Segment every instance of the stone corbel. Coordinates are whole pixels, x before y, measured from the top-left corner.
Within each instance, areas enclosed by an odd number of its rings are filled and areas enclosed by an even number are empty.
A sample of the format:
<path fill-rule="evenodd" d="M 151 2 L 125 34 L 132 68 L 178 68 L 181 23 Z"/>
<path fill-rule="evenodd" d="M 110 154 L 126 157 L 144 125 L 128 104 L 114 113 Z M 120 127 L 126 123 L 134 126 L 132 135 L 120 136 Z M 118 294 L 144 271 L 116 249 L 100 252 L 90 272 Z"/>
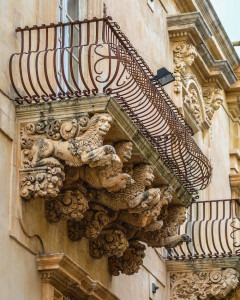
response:
<path fill-rule="evenodd" d="M 181 272 L 171 273 L 170 276 L 171 300 L 185 299 L 192 300 L 204 299 L 207 300 L 226 300 L 230 299 L 236 291 L 239 283 L 239 273 L 235 269 L 231 268 L 224 269 L 220 269 L 212 271 Z"/>
<path fill-rule="evenodd" d="M 100 259 L 104 256 L 108 258 L 109 270 L 112 275 L 117 275 L 121 272 L 129 275 L 137 272 L 143 262 L 145 246 L 141 242 L 146 242 L 149 246 L 170 248 L 175 247 L 183 242 L 190 242 L 190 237 L 186 235 L 178 236 L 177 227 L 185 217 L 186 208 L 182 206 L 172 205 L 167 212 L 163 214 L 172 199 L 172 192 L 169 186 L 152 186 L 154 178 L 154 167 L 147 164 L 127 164 L 131 158 L 133 146 L 132 142 L 126 141 L 103 143 L 113 121 L 109 113 L 97 113 L 90 117 L 87 113 L 81 113 L 71 119 L 62 120 L 54 119 L 42 119 L 34 123 L 22 124 L 20 141 L 21 147 L 20 195 L 23 200 L 29 200 L 34 199 L 44 201 L 45 217 L 49 223 L 56 223 L 62 220 L 67 220 L 68 236 L 71 241 L 79 241 L 83 238 L 88 239 L 90 256 L 96 259 Z M 156 236 L 156 244 L 151 240 L 152 236 Z"/>

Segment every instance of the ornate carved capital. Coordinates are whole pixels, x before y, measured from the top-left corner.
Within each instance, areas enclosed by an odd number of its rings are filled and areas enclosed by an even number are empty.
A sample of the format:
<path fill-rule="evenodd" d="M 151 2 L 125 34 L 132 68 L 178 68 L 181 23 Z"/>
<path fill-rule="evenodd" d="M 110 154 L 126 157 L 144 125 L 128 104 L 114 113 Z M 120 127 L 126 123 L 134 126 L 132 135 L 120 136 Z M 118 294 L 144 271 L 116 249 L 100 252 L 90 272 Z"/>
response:
<path fill-rule="evenodd" d="M 224 270 L 210 271 L 177 273 L 171 274 L 170 278 L 171 292 L 171 299 L 174 300 L 184 299 L 193 300 L 203 299 L 208 300 L 218 300 L 223 299 L 225 300 L 230 299 L 237 287 L 239 282 L 239 274 L 236 270 L 231 268 L 228 268 Z"/>

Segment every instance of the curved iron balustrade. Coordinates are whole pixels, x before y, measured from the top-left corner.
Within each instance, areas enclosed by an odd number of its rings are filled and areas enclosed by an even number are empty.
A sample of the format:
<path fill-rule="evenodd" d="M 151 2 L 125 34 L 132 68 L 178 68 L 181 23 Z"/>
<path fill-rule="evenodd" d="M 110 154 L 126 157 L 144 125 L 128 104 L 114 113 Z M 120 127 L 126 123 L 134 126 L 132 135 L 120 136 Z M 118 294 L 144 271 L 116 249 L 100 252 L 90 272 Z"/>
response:
<path fill-rule="evenodd" d="M 191 236 L 192 242 L 188 244 L 179 246 L 169 253 L 168 259 L 199 259 L 208 257 L 213 258 L 221 257 L 240 256 L 240 199 L 230 199 L 228 200 L 198 201 L 191 204 L 187 221 L 183 225 L 179 226 L 179 234 L 187 234 Z"/>
<path fill-rule="evenodd" d="M 150 81 L 154 75 L 123 33 L 118 25 L 108 18 L 79 21 L 21 28 L 17 28 L 17 32 L 21 32 L 21 51 L 12 55 L 10 59 L 10 76 L 12 85 L 16 95 L 15 101 L 19 104 L 45 102 L 84 96 L 95 95 L 102 93 L 113 95 L 118 102 L 143 134 L 151 143 L 165 163 L 191 194 L 209 185 L 211 174 L 211 164 L 191 137 L 192 131 L 174 104 L 159 83 Z"/>

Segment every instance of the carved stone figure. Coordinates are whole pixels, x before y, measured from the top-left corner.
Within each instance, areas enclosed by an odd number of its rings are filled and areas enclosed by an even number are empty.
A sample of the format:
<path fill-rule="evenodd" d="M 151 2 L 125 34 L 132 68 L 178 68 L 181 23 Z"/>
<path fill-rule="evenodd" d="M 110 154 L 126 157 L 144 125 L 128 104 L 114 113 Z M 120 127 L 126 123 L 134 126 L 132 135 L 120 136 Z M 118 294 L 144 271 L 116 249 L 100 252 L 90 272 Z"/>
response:
<path fill-rule="evenodd" d="M 210 123 L 212 119 L 215 112 L 215 111 L 219 109 L 223 102 L 223 98 L 222 91 L 213 87 L 207 87 L 203 89 L 203 97 L 205 105 L 206 112 L 208 119 L 208 120 Z"/>
<path fill-rule="evenodd" d="M 186 208 L 180 205 L 173 205 L 168 207 L 167 212 L 165 215 L 165 219 L 163 220 L 163 224 L 161 228 L 156 230 L 148 231 L 144 231 L 146 230 L 141 231 L 138 237 L 141 241 L 145 242 L 148 246 L 155 247 L 164 247 L 167 249 L 173 248 L 180 245 L 184 242 L 190 242 L 191 238 L 186 234 L 180 235 L 177 234 L 178 226 L 184 223 L 186 218 Z"/>
<path fill-rule="evenodd" d="M 64 178 L 65 180 L 65 175 L 63 171 L 62 172 L 62 167 L 43 167 L 45 168 L 30 169 L 26 170 L 27 173 L 31 173 L 31 175 L 27 175 L 22 178 L 20 182 L 20 195 L 23 199 L 28 200 L 32 198 L 38 198 L 36 197 L 47 198 L 55 198 L 58 194 L 63 184 Z"/>
<path fill-rule="evenodd" d="M 132 142 L 120 142 L 113 146 L 116 150 L 116 154 L 113 154 L 113 159 L 109 160 L 104 166 L 100 166 L 92 168 L 87 165 L 80 168 L 70 168 L 66 170 L 66 180 L 69 185 L 79 180 L 82 180 L 86 182 L 92 187 L 98 189 L 104 188 L 111 192 L 115 192 L 125 188 L 127 184 L 131 184 L 134 182 L 129 174 L 122 172 L 123 167 L 123 163 L 127 162 L 131 158 L 132 148 Z"/>
<path fill-rule="evenodd" d="M 196 48 L 191 44 L 186 43 L 188 42 L 182 41 L 184 42 L 177 43 L 174 48 L 173 50 L 174 54 L 174 61 L 175 65 L 174 72 L 175 80 L 174 85 L 174 89 L 175 93 L 179 93 L 181 90 L 181 83 L 183 76 L 186 71 L 187 67 L 192 65 L 197 55 L 197 53 Z"/>
<path fill-rule="evenodd" d="M 230 299 L 232 292 L 237 288 L 239 281 L 239 274 L 236 270 L 231 268 L 226 268 L 228 269 L 222 270 L 198 272 L 178 273 L 172 274 L 170 278 L 171 290 L 171 299 L 176 300 L 186 299 L 191 300 L 197 300 L 199 299 L 204 300 L 213 299 L 218 300 L 223 299 L 225 300 Z"/>
<path fill-rule="evenodd" d="M 144 252 L 146 248 L 145 246 L 137 241 L 130 241 L 129 243 L 129 247 L 125 250 L 122 256 L 120 257 L 113 256 L 108 259 L 109 267 L 109 271 L 111 275 L 117 276 L 121 273 L 120 272 L 127 275 L 131 275 L 138 272 L 138 271 L 140 267 L 143 263 L 143 258 L 145 257 L 145 253 Z"/>
<path fill-rule="evenodd" d="M 99 236 L 95 239 L 90 240 L 89 243 L 89 251 L 90 255 L 94 258 L 100 259 L 104 256 L 110 257 L 111 256 L 121 257 L 126 249 L 127 249 L 129 245 L 127 240 L 124 234 L 121 230 L 117 229 L 109 229 L 107 230 L 103 230 Z"/>
<path fill-rule="evenodd" d="M 191 89 L 188 94 L 184 98 L 184 103 L 186 106 L 188 110 L 198 125 L 199 124 L 201 123 L 201 114 L 199 101 L 197 92 L 195 89 Z"/>
<path fill-rule="evenodd" d="M 146 200 L 143 200 L 140 204 L 133 208 L 123 211 L 120 215 L 119 220 L 136 227 L 144 227 L 144 231 L 152 231 L 154 227 L 155 229 L 158 228 L 162 225 L 162 220 L 160 223 L 157 219 L 160 214 L 163 205 L 168 205 L 168 201 L 165 197 L 161 195 L 161 189 L 157 188 L 158 189 L 151 189 L 146 191 Z"/>
<path fill-rule="evenodd" d="M 67 190 L 64 195 L 59 195 L 56 199 L 52 200 L 49 200 L 45 202 L 45 215 L 48 221 L 53 223 L 57 222 L 61 219 L 66 220 L 72 219 L 77 220 L 81 220 L 83 217 L 88 208 L 88 201 L 84 195 L 80 191 L 76 190 L 75 191 Z"/>
<path fill-rule="evenodd" d="M 102 190 L 97 191 L 95 195 L 92 200 L 93 201 L 101 204 L 113 210 L 119 210 L 131 208 L 135 207 L 143 201 L 147 201 L 148 197 L 152 197 L 152 194 L 155 194 L 155 190 L 149 191 L 145 191 L 145 187 L 150 186 L 154 178 L 153 171 L 153 167 L 149 165 L 138 165 L 134 167 L 132 177 L 135 183 L 131 184 L 131 183 L 127 184 L 126 188 L 115 193 L 113 192 L 110 193 L 106 191 Z"/>
<path fill-rule="evenodd" d="M 61 161 L 68 165 L 77 167 L 87 163 L 92 167 L 101 165 L 105 165 L 108 161 L 113 159 L 113 154 L 115 154 L 115 149 L 109 145 L 103 145 L 103 139 L 109 130 L 112 122 L 112 117 L 108 114 L 95 114 L 90 120 L 83 135 L 66 141 L 55 141 L 50 139 L 40 138 L 36 140 L 32 148 L 32 167 L 45 166 L 59 166 Z"/>

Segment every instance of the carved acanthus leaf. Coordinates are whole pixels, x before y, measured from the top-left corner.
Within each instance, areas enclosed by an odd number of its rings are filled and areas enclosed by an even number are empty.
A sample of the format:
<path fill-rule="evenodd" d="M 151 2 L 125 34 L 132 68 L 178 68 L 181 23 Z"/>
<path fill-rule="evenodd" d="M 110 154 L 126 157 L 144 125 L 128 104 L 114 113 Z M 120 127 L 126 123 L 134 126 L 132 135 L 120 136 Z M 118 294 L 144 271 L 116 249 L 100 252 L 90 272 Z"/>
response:
<path fill-rule="evenodd" d="M 63 182 L 65 178 L 65 174 L 62 170 L 62 167 L 44 167 L 46 168 L 28 169 L 25 172 L 30 173 L 33 175 L 28 175 L 23 177 L 20 182 L 20 194 L 23 199 L 27 200 L 38 197 L 45 198 L 54 198 L 59 194 L 60 190 L 63 185 Z"/>
<path fill-rule="evenodd" d="M 109 271 L 111 275 L 117 276 L 121 273 L 120 272 L 127 275 L 131 275 L 138 272 L 138 271 L 140 267 L 143 263 L 143 258 L 145 257 L 145 253 L 144 252 L 146 248 L 145 246 L 137 241 L 130 241 L 129 243 L 129 247 L 125 250 L 122 256 L 120 257 L 113 256 L 109 258 L 108 263 L 109 261 Z"/>
<path fill-rule="evenodd" d="M 88 207 L 88 201 L 86 197 L 78 190 L 73 190 L 75 191 L 67 190 L 63 195 L 59 195 L 56 199 L 52 200 L 49 200 L 45 202 L 45 215 L 48 221 L 51 222 L 56 222 L 60 220 L 60 219 L 67 220 L 71 219 L 76 220 L 80 220 L 84 217 L 84 213 L 87 211 Z"/>
<path fill-rule="evenodd" d="M 106 230 L 102 231 L 100 235 L 95 239 L 90 240 L 89 243 L 89 251 L 90 255 L 94 258 L 100 259 L 104 256 L 110 257 L 112 256 L 121 257 L 129 245 L 128 240 L 127 240 L 125 235 L 121 230 L 115 229 L 108 229 L 110 230 Z"/>
<path fill-rule="evenodd" d="M 219 109 L 223 102 L 223 95 L 221 90 L 213 87 L 205 87 L 203 90 L 203 98 L 205 106 L 206 113 L 208 118 L 208 120 L 210 123 L 212 119 L 215 112 L 215 111 Z"/>
<path fill-rule="evenodd" d="M 200 106 L 199 102 L 198 95 L 197 91 L 195 89 L 191 89 L 188 93 L 184 98 L 184 103 L 187 108 L 187 109 L 190 113 L 194 119 L 197 125 L 201 123 L 201 113 Z"/>

